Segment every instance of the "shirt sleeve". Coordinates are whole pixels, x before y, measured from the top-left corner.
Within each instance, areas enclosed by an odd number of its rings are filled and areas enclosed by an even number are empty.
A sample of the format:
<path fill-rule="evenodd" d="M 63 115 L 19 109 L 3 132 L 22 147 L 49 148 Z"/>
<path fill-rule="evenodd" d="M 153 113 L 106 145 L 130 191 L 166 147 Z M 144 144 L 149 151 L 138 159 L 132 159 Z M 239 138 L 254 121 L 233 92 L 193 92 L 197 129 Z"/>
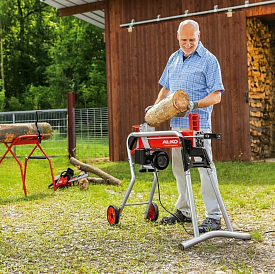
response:
<path fill-rule="evenodd" d="M 161 77 L 159 81 L 159 84 L 165 88 L 169 90 L 170 90 L 169 81 L 169 68 L 173 61 L 174 57 L 177 52 L 175 52 L 175 53 L 171 55 L 168 61 Z"/>
<path fill-rule="evenodd" d="M 209 92 L 210 93 L 214 92 L 218 90 L 221 90 L 221 92 L 224 92 L 224 85 L 223 87 L 221 72 L 219 63 L 217 59 L 213 55 L 213 57 L 209 63 L 207 70 L 206 77 L 206 82 Z"/>

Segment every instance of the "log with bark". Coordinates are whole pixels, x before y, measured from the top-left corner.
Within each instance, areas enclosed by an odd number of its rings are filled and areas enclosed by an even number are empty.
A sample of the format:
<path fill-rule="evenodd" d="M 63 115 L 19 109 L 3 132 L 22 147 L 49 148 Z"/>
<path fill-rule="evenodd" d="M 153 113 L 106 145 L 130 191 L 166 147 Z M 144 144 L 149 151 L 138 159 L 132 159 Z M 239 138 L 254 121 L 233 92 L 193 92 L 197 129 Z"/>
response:
<path fill-rule="evenodd" d="M 186 111 L 189 103 L 189 98 L 187 93 L 183 90 L 177 90 L 175 93 L 171 94 L 167 97 L 156 104 L 150 109 L 147 112 L 145 116 L 145 120 L 150 126 L 155 127 L 170 119 L 176 115 L 177 114 Z"/>
<path fill-rule="evenodd" d="M 103 179 L 105 184 L 117 185 L 121 185 L 122 183 L 120 180 L 103 171 L 98 168 L 84 163 L 80 161 L 73 157 L 70 158 L 70 163 L 77 167 L 81 170 L 86 172 L 93 173 L 97 175 Z M 99 182 L 102 183 L 102 182 L 103 181 Z"/>
<path fill-rule="evenodd" d="M 38 133 L 36 126 L 34 123 L 16 123 L 14 124 L 0 124 L 0 143 L 9 143 L 13 142 L 16 137 L 23 135 L 37 135 Z M 52 135 L 52 128 L 50 124 L 46 123 L 38 123 L 38 128 L 41 134 L 44 138 L 44 140 L 45 140 L 49 139 Z"/>
<path fill-rule="evenodd" d="M 88 182 L 96 184 L 105 184 L 105 180 L 101 178 L 95 177 L 87 177 Z"/>

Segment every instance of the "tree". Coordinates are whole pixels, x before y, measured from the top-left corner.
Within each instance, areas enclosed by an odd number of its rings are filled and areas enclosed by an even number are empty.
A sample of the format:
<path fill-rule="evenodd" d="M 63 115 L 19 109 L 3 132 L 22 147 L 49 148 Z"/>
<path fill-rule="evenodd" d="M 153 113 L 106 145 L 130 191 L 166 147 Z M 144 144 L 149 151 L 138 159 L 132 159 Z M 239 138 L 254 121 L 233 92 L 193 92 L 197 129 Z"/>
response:
<path fill-rule="evenodd" d="M 50 26 L 48 16 L 45 15 L 52 11 L 49 6 L 41 5 L 39 0 L 9 0 L 5 14 L 8 21 L 4 35 L 4 60 L 5 78 L 6 100 L 6 110 L 13 110 L 12 105 L 8 103 L 13 96 L 23 103 L 22 107 L 24 110 L 24 100 L 27 95 L 27 88 L 29 84 L 40 85 L 45 83 L 44 71 L 50 63 L 47 51 L 48 49 L 48 38 L 51 34 L 49 31 Z"/>
<path fill-rule="evenodd" d="M 105 54 L 102 30 L 77 18 L 66 17 L 59 20 L 61 21 L 56 40 L 50 50 L 51 57 L 53 61 L 51 65 L 47 68 L 47 73 L 49 86 L 48 99 L 52 107 L 66 107 L 67 99 L 67 92 L 76 92 L 76 107 L 98 107 L 107 105 L 107 96 L 103 94 L 101 98 L 87 104 L 87 99 L 91 100 L 96 97 L 99 93 L 106 93 L 106 75 Z M 94 96 L 90 93 L 97 92 Z"/>
<path fill-rule="evenodd" d="M 0 49 L 1 53 L 0 62 L 1 78 L 1 82 L 2 92 L 4 92 L 5 88 L 5 83 L 4 66 L 4 54 L 3 43 L 4 37 L 3 39 L 4 33 L 4 31 L 7 20 L 5 13 L 7 9 L 7 2 L 3 1 L 1 1 L 0 4 Z"/>
<path fill-rule="evenodd" d="M 2 87 L 5 101 L 4 110 L 21 110 L 55 108 L 66 108 L 67 92 L 72 91 L 76 92 L 76 107 L 93 106 L 98 107 L 107 105 L 106 94 L 106 81 L 105 54 L 102 30 L 75 17 L 58 17 L 55 9 L 37 0 L 14 0 L 4 1 L 0 0 L 0 28 L 1 70 Z"/>
<path fill-rule="evenodd" d="M 1 82 L 2 90 L 5 90 L 4 79 L 5 78 L 4 75 L 4 61 L 3 44 L 3 31 L 2 16 L 0 16 L 0 47 L 1 55 L 1 59 L 0 63 L 1 62 L 0 66 L 1 72 Z"/>

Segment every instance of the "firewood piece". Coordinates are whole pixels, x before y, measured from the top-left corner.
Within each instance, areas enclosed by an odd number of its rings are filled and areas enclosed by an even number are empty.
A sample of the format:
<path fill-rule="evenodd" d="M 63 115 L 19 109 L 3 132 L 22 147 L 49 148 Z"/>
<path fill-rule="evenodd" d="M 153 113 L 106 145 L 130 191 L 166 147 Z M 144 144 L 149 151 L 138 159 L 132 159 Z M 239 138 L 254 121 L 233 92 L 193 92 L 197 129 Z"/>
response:
<path fill-rule="evenodd" d="M 101 178 L 95 177 L 87 177 L 87 179 L 89 183 L 102 184 L 106 184 L 105 180 Z"/>
<path fill-rule="evenodd" d="M 38 133 L 36 126 L 34 123 L 16 123 L 14 124 L 0 124 L 0 143 L 9 143 L 13 142 L 16 137 L 23 135 L 37 135 Z M 38 127 L 41 134 L 44 138 L 44 140 L 45 140 L 49 139 L 52 135 L 52 128 L 50 124 L 46 123 L 38 123 Z"/>
<path fill-rule="evenodd" d="M 156 104 L 150 109 L 147 112 L 145 116 L 145 120 L 150 126 L 155 127 L 168 120 L 175 116 L 178 113 L 186 111 L 189 103 L 189 98 L 187 93 L 183 90 L 177 90 L 175 93 L 171 94 L 167 97 Z"/>
<path fill-rule="evenodd" d="M 80 190 L 87 190 L 89 187 L 89 181 L 87 180 L 87 176 L 86 178 L 80 179 L 78 182 Z M 83 171 L 81 171 L 79 175 L 83 175 L 86 173 Z"/>
<path fill-rule="evenodd" d="M 85 164 L 78 160 L 73 157 L 70 158 L 70 163 L 74 165 L 75 166 L 79 166 L 82 171 L 89 172 L 93 173 L 104 179 L 105 182 L 114 185 L 121 185 L 122 183 L 120 180 L 112 176 L 96 167 L 86 164 Z"/>

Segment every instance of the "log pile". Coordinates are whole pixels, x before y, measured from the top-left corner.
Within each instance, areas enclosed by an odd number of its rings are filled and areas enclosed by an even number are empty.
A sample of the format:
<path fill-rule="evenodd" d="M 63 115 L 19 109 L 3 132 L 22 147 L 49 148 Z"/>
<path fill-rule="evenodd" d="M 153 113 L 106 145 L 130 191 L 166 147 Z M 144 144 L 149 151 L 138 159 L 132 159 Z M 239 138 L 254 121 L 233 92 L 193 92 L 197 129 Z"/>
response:
<path fill-rule="evenodd" d="M 275 75 L 275 59 L 274 34 L 269 29 L 268 25 L 266 25 L 259 19 L 255 18 L 247 20 L 247 49 L 248 71 L 249 104 L 250 106 L 250 124 L 251 146 L 251 160 L 257 160 L 271 157 L 275 150 L 275 147 L 273 139 L 274 133 L 274 112 L 275 108 L 274 99 L 274 93 L 275 83 L 274 79 Z"/>

